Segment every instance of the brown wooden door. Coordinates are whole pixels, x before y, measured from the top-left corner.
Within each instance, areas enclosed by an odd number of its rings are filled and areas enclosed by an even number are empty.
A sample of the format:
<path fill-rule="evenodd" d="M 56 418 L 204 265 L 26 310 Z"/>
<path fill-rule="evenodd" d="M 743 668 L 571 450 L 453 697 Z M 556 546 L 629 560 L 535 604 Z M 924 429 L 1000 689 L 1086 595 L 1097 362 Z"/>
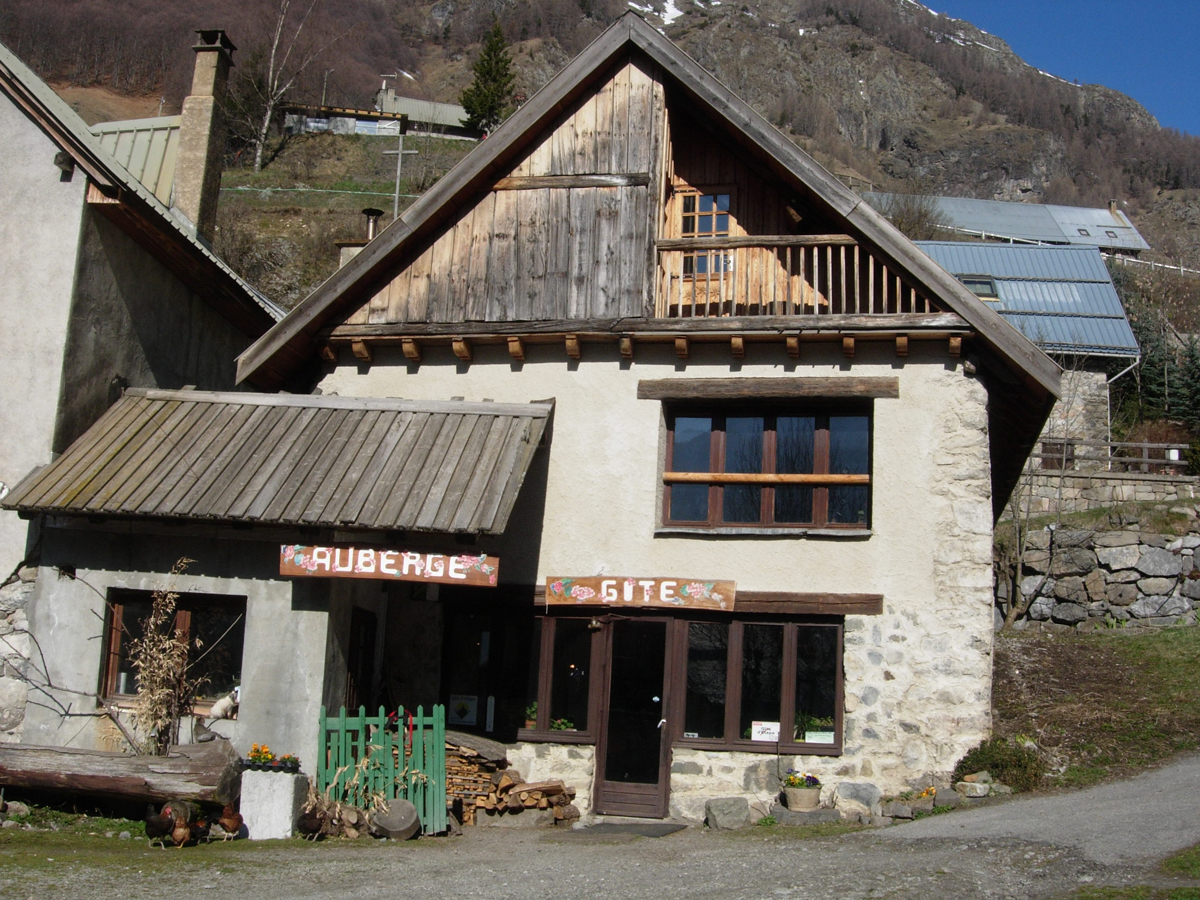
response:
<path fill-rule="evenodd" d="M 618 619 L 608 624 L 605 645 L 605 662 L 599 738 L 597 744 L 595 811 L 603 814 L 663 818 L 668 811 L 670 741 L 666 718 L 668 707 L 669 622 L 665 619 L 639 619 Z"/>

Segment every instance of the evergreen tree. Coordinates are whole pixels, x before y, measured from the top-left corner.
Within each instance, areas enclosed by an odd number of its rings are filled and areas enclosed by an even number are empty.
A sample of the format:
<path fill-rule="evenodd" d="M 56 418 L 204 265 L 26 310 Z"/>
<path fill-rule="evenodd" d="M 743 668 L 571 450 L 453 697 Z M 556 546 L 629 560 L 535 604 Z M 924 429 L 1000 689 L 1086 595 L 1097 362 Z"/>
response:
<path fill-rule="evenodd" d="M 479 57 L 473 67 L 474 79 L 471 85 L 460 94 L 460 102 L 468 114 L 465 122 L 468 126 L 489 133 L 512 112 L 513 85 L 515 78 L 511 71 L 511 58 L 499 22 L 495 21 L 493 27 L 486 37 Z"/>
<path fill-rule="evenodd" d="M 1200 434 L 1200 346 L 1195 337 L 1190 337 L 1186 344 L 1179 373 L 1178 392 L 1178 400 L 1174 405 L 1175 415 L 1180 418 L 1193 434 Z"/>

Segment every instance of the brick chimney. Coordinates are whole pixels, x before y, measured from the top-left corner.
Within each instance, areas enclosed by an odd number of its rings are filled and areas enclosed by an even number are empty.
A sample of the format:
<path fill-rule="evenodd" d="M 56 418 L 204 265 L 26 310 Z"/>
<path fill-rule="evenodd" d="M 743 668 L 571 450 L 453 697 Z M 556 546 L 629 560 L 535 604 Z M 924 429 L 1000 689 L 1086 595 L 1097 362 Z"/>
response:
<path fill-rule="evenodd" d="M 196 54 L 193 81 L 190 93 L 183 102 L 172 206 L 192 224 L 198 237 L 210 243 L 214 236 L 225 140 L 225 127 L 223 109 L 229 72 L 235 47 L 222 30 L 202 30 L 197 32 L 200 41 L 193 48 Z"/>

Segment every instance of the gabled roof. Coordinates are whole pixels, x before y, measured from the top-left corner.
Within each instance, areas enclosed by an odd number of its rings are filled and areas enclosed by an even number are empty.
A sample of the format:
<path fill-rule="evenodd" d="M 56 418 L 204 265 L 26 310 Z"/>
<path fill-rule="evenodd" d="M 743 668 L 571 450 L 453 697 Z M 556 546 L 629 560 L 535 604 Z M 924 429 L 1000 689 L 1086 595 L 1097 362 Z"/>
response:
<path fill-rule="evenodd" d="M 0 90 L 38 124 L 66 152 L 97 186 L 110 194 L 137 223 L 125 221 L 134 239 L 145 245 L 170 268 L 189 282 L 190 286 L 248 334 L 261 334 L 282 317 L 284 311 L 242 279 L 189 230 L 158 196 L 125 168 L 102 144 L 102 139 L 47 85 L 0 42 Z"/>
<path fill-rule="evenodd" d="M 100 123 L 91 126 L 91 132 L 100 139 L 101 146 L 108 152 L 164 205 L 170 207 L 181 126 L 181 115 Z"/>
<path fill-rule="evenodd" d="M 553 408 L 553 402 L 521 404 L 413 401 L 322 396 L 132 389 L 58 459 L 24 478 L 4 500 L 4 507 L 25 513 L 152 518 L 247 523 L 280 526 L 498 534 L 503 531 Z"/>
<path fill-rule="evenodd" d="M 918 246 L 955 276 L 989 275 L 996 286 L 997 300 L 991 304 L 1011 324 L 1049 353 L 1135 358 L 1141 353 L 1124 309 L 1097 247 L 1040 246 L 954 242 L 918 242 Z"/>
<path fill-rule="evenodd" d="M 1090 208 L 954 197 L 926 196 L 946 218 L 952 230 L 980 237 L 1040 244 L 1092 246 L 1114 250 L 1137 251 L 1149 249 L 1149 245 L 1122 211 L 1106 208 Z M 864 200 L 873 204 L 885 204 L 898 195 L 879 193 L 863 193 Z"/>
<path fill-rule="evenodd" d="M 744 152 L 805 195 L 835 221 L 845 221 L 846 227 L 966 320 L 1020 381 L 1028 380 L 1053 397 L 1059 392 L 1059 369 L 1049 358 L 910 242 L 899 231 L 676 46 L 633 12 L 619 19 L 471 153 L 341 269 L 335 273 L 238 359 L 238 378 L 265 387 L 278 387 L 315 357 L 314 335 L 331 319 L 363 298 L 371 285 L 383 277 L 412 244 L 427 237 L 454 212 L 504 174 L 521 150 L 573 101 L 583 95 L 618 58 L 632 54 L 649 59 L 662 70 L 669 85 L 718 123 Z"/>

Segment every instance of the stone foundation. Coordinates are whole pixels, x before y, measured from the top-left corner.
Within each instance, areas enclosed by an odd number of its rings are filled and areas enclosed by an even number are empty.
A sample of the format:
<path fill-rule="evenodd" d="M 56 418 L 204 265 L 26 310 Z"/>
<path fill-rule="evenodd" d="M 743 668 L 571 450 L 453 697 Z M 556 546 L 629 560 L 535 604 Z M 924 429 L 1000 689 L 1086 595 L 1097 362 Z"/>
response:
<path fill-rule="evenodd" d="M 21 742 L 28 696 L 29 661 L 33 650 L 33 642 L 27 631 L 26 605 L 33 592 L 36 575 L 35 570 L 22 570 L 22 578 L 0 589 L 0 744 Z"/>

